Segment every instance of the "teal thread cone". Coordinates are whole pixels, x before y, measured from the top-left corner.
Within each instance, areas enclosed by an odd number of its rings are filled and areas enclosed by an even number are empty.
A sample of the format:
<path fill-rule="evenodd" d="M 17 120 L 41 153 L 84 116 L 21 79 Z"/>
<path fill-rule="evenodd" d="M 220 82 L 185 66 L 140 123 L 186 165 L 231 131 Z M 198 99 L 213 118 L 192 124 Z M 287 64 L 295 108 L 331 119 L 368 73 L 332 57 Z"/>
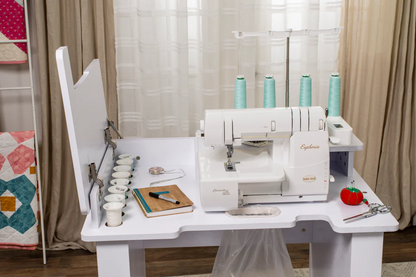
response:
<path fill-rule="evenodd" d="M 339 77 L 339 73 L 333 73 L 330 79 L 329 89 L 328 106 L 328 116 L 332 116 L 335 117 L 340 116 L 340 104 L 341 84 L 341 78 Z"/>
<path fill-rule="evenodd" d="M 244 109 L 247 107 L 246 102 L 246 82 L 243 75 L 238 75 L 236 80 L 235 83 L 234 108 L 237 109 Z"/>
<path fill-rule="evenodd" d="M 276 107 L 275 92 L 275 80 L 273 76 L 274 75 L 266 75 L 266 77 L 264 81 L 264 108 L 274 108 Z"/>
<path fill-rule="evenodd" d="M 300 90 L 299 107 L 310 107 L 312 104 L 312 95 L 311 91 L 312 83 L 312 79 L 311 79 L 309 74 L 303 74 L 301 79 L 300 82 Z"/>

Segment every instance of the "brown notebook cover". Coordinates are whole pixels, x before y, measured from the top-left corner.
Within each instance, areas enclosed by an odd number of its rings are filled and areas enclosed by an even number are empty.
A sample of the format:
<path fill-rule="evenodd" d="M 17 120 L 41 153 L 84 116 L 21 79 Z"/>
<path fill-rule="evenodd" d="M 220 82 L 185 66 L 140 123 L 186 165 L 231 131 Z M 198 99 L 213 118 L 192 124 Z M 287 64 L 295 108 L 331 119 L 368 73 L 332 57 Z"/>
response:
<path fill-rule="evenodd" d="M 146 217 L 153 217 L 160 216 L 183 213 L 192 212 L 193 210 L 193 202 L 181 191 L 177 185 L 169 185 L 167 186 L 149 187 L 137 189 L 133 189 L 132 193 Z M 162 195 L 180 202 L 180 204 L 176 204 L 160 199 L 154 198 L 149 196 L 149 192 L 159 193 L 162 192 L 161 196 Z"/>

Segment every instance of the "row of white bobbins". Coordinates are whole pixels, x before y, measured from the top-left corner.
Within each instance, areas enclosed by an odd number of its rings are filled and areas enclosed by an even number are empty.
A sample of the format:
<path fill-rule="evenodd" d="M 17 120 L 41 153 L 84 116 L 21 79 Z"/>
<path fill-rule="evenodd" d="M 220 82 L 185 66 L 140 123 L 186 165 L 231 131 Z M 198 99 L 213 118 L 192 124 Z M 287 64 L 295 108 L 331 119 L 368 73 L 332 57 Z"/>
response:
<path fill-rule="evenodd" d="M 109 194 L 103 198 L 107 203 L 102 207 L 106 210 L 106 214 L 107 220 L 106 225 L 109 227 L 116 227 L 122 225 L 122 217 L 125 213 L 121 210 L 127 206 L 126 201 L 128 198 L 127 194 L 130 190 L 128 186 L 131 184 L 132 173 L 134 170 L 134 162 L 135 156 L 131 154 L 123 154 L 118 156 L 116 163 L 117 164 L 113 169 L 114 172 L 112 174 L 113 179 L 109 182 L 111 186 L 108 189 Z"/>

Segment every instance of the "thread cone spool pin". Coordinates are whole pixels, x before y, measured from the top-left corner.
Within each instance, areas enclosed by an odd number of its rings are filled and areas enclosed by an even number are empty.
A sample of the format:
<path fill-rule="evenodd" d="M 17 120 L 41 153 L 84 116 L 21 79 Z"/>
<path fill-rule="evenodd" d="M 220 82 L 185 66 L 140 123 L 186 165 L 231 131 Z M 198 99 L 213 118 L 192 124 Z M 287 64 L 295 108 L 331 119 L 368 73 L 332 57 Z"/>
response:
<path fill-rule="evenodd" d="M 299 103 L 299 107 L 310 107 L 312 104 L 312 94 L 311 90 L 312 86 L 312 79 L 310 78 L 310 74 L 303 74 L 300 81 L 300 92 Z"/>
<path fill-rule="evenodd" d="M 246 102 L 246 80 L 244 79 L 244 75 L 238 75 L 236 80 L 235 83 L 235 87 L 234 104 L 234 108 L 237 109 L 244 109 L 247 107 Z"/>
<path fill-rule="evenodd" d="M 330 80 L 328 102 L 328 107 L 327 128 L 328 126 L 329 139 L 332 144 L 347 145 L 351 145 L 353 134 L 353 130 L 348 124 L 340 115 L 340 106 L 341 84 L 341 79 L 338 73 L 332 73 Z"/>
<path fill-rule="evenodd" d="M 273 75 L 266 75 L 266 77 L 264 81 L 264 108 L 274 108 L 276 107 L 275 92 L 275 80 Z"/>

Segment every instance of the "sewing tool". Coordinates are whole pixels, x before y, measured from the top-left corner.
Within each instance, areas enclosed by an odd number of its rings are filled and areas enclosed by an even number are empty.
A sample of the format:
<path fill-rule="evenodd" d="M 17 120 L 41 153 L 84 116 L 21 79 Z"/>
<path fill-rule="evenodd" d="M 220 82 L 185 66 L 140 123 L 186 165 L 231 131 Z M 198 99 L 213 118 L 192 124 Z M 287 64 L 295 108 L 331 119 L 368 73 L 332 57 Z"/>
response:
<path fill-rule="evenodd" d="M 312 81 L 309 74 L 303 74 L 300 81 L 300 91 L 299 106 L 302 107 L 310 107 L 312 102 L 311 97 L 312 97 L 311 93 Z"/>
<path fill-rule="evenodd" d="M 362 203 L 362 202 L 368 205 L 368 201 L 363 197 L 363 193 L 355 186 L 355 181 L 353 180 L 350 185 L 343 189 L 340 194 L 340 197 L 343 202 L 344 203 L 348 205 L 358 205 Z"/>
<path fill-rule="evenodd" d="M 274 75 L 266 75 L 266 77 L 264 81 L 264 108 L 274 108 L 276 107 L 275 92 L 275 80 L 273 76 Z"/>
<path fill-rule="evenodd" d="M 390 213 L 392 209 L 391 206 L 378 204 L 379 203 L 372 203 L 368 205 L 369 209 L 368 211 L 361 214 L 356 215 L 348 218 L 343 219 L 343 221 L 346 221 L 346 223 L 363 218 L 368 218 L 374 216 L 378 214 L 383 214 Z"/>
<path fill-rule="evenodd" d="M 150 186 L 160 183 L 174 180 L 182 178 L 187 175 L 186 174 L 182 169 L 178 169 L 166 170 L 164 168 L 155 166 L 156 167 L 153 167 L 149 168 L 149 173 L 153 175 L 159 175 L 169 173 L 177 173 L 174 171 L 180 171 L 184 174 L 183 175 L 178 177 L 161 180 L 153 182 L 150 183 Z"/>
<path fill-rule="evenodd" d="M 234 108 L 237 109 L 244 109 L 247 107 L 246 102 L 246 82 L 243 75 L 238 75 L 236 80 L 235 83 L 235 87 L 234 104 Z"/>

